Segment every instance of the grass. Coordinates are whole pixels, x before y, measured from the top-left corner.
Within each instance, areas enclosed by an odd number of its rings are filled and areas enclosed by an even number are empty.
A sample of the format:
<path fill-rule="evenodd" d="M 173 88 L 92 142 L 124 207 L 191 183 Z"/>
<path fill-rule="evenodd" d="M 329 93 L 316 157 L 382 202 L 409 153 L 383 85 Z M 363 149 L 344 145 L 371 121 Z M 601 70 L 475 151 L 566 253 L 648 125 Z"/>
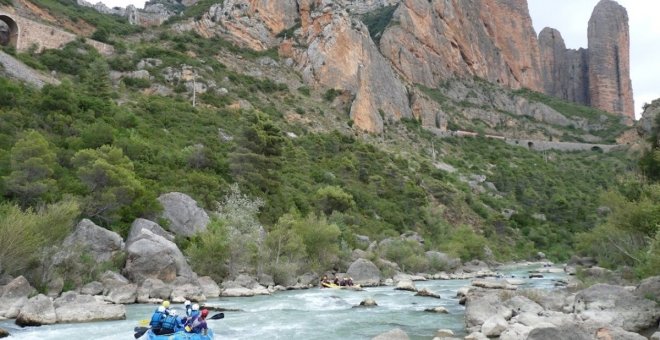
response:
<path fill-rule="evenodd" d="M 378 45 L 384 31 L 389 25 L 392 20 L 395 11 L 398 7 L 398 5 L 394 6 L 388 6 L 380 8 L 372 12 L 366 14 L 362 16 L 362 20 L 364 24 L 368 27 L 370 34 L 375 43 Z"/>

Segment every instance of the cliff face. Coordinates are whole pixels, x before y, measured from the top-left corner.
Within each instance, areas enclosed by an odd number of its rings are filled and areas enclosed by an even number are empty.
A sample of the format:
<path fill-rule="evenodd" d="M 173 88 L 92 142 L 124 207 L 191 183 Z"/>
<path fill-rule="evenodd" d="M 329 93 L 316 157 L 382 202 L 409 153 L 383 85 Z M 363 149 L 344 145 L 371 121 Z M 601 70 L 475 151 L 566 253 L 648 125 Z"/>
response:
<path fill-rule="evenodd" d="M 589 90 L 591 101 L 591 105 L 606 111 L 618 113 L 629 117 L 634 118 L 634 107 L 630 74 L 630 65 L 629 48 L 630 42 L 627 10 L 614 1 L 610 0 L 601 0 L 596 7 L 589 22 L 588 34 L 589 40 Z"/>
<path fill-rule="evenodd" d="M 542 64 L 542 74 L 545 93 L 570 101 L 591 106 L 610 112 L 634 118 L 634 109 L 632 87 L 630 76 L 629 37 L 628 17 L 625 9 L 612 0 L 601 0 L 594 10 L 589 22 L 588 37 L 588 49 L 571 50 L 566 48 L 560 33 L 555 29 L 546 28 L 539 35 L 539 42 Z"/>
<path fill-rule="evenodd" d="M 526 87 L 536 90 L 542 90 L 542 83 L 540 73 L 539 53 L 535 35 L 527 9 L 527 0 L 475 0 L 427 1 L 403 0 L 394 15 L 393 24 L 383 34 L 381 41 L 381 51 L 410 82 L 423 84 L 432 88 L 448 78 L 477 76 L 489 81 L 513 88 Z"/>
<path fill-rule="evenodd" d="M 406 89 L 387 61 L 379 52 L 369 35 L 367 28 L 360 22 L 351 18 L 345 11 L 337 10 L 331 5 L 323 6 L 317 3 L 301 1 L 300 7 L 302 27 L 300 38 L 305 42 L 294 47 L 293 40 L 287 41 L 281 49 L 281 54 L 293 58 L 301 71 L 306 83 L 325 88 L 333 88 L 348 91 L 354 97 L 349 114 L 357 127 L 370 132 L 382 132 L 384 120 L 398 120 L 405 117 L 412 117 Z"/>
<path fill-rule="evenodd" d="M 256 50 L 278 48 L 282 57 L 289 58 L 310 86 L 325 89 L 333 88 L 344 91 L 352 100 L 350 114 L 356 126 L 366 131 L 381 132 L 384 121 L 413 115 L 421 119 L 425 125 L 441 127 L 446 119 L 444 113 L 425 114 L 422 109 L 430 105 L 409 85 L 420 84 L 434 89 L 449 79 L 478 77 L 512 89 L 524 87 L 578 103 L 597 107 L 608 111 L 632 116 L 632 94 L 629 70 L 627 14 L 623 8 L 611 0 L 602 0 L 595 9 L 589 25 L 589 49 L 567 50 L 559 31 L 545 28 L 537 39 L 525 0 L 370 0 L 357 2 L 346 0 L 329 1 L 325 0 L 226 0 L 221 4 L 215 4 L 199 19 L 176 25 L 179 30 L 194 30 L 203 36 L 219 35 L 242 46 Z M 362 14 L 387 6 L 398 6 L 390 22 L 380 37 L 380 46 L 375 45 L 361 19 Z"/>

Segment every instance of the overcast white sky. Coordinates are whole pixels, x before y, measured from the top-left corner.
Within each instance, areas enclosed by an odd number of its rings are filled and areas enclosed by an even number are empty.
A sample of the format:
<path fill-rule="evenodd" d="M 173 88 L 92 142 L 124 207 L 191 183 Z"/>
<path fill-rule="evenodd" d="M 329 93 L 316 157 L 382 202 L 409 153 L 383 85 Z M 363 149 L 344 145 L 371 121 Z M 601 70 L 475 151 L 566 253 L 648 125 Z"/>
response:
<path fill-rule="evenodd" d="M 657 17 L 660 13 L 660 0 L 615 0 L 628 10 L 631 39 L 631 75 L 635 100 L 635 108 L 637 119 L 641 114 L 641 108 L 644 104 L 660 97 L 660 21 Z M 568 48 L 587 47 L 587 32 L 588 22 L 592 12 L 599 0 L 528 0 L 531 15 L 537 34 L 545 27 L 553 27 L 560 31 Z"/>
<path fill-rule="evenodd" d="M 635 110 L 638 119 L 641 113 L 641 108 L 644 103 L 650 103 L 653 99 L 660 98 L 660 21 L 658 17 L 660 13 L 660 0 L 616 0 L 627 9 L 630 21 L 631 35 L 631 67 L 633 87 L 635 98 Z M 537 33 L 547 26 L 560 30 L 568 48 L 587 47 L 587 31 L 588 21 L 595 6 L 599 0 L 528 0 L 533 23 Z M 145 1 L 139 0 L 101 0 L 109 7 L 119 6 L 124 7 L 132 3 L 139 8 L 143 8 Z M 94 3 L 98 0 L 87 0 Z"/>

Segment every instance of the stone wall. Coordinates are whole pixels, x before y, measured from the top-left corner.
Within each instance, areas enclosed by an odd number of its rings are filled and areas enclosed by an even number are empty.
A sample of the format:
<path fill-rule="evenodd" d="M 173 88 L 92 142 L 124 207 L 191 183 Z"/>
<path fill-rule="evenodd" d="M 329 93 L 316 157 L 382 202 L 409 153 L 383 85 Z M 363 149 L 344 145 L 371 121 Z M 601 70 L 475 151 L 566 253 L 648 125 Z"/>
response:
<path fill-rule="evenodd" d="M 10 33 L 13 36 L 11 44 L 19 51 L 26 51 L 34 45 L 38 50 L 59 48 L 68 43 L 78 38 L 75 34 L 29 19 L 17 15 L 12 8 L 2 7 L 0 10 L 0 17 L 6 22 L 12 22 L 16 24 Z M 114 53 L 114 48 L 110 45 L 90 39 L 86 39 L 86 43 L 92 46 L 105 56 Z"/>

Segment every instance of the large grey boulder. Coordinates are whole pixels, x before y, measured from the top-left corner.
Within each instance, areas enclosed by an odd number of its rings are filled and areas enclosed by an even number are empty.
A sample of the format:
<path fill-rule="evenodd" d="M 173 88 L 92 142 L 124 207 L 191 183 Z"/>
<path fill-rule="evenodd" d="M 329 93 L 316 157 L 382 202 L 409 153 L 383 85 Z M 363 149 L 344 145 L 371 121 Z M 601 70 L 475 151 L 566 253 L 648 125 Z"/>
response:
<path fill-rule="evenodd" d="M 112 302 L 116 304 L 131 304 L 137 302 L 137 284 L 127 284 L 123 285 L 117 285 L 110 288 L 107 293 L 107 299 Z"/>
<path fill-rule="evenodd" d="M 75 251 L 81 251 L 88 255 L 92 256 L 96 262 L 103 262 L 111 260 L 115 254 L 122 252 L 124 249 L 124 241 L 120 235 L 97 225 L 87 219 L 83 219 L 77 225 L 73 233 L 68 236 L 63 242 L 63 249 L 68 252 Z"/>
<path fill-rule="evenodd" d="M 395 328 L 395 329 L 389 331 L 381 334 L 371 339 L 374 340 L 409 340 L 409 336 L 404 331 L 399 328 Z"/>
<path fill-rule="evenodd" d="M 56 323 L 57 319 L 52 299 L 42 294 L 37 295 L 37 296 L 30 298 L 26 304 L 22 308 L 16 319 L 15 323 L 21 327 L 30 326 L 36 326 L 47 325 Z"/>
<path fill-rule="evenodd" d="M 512 310 L 514 315 L 518 315 L 524 313 L 528 313 L 537 314 L 541 313 L 544 309 L 541 305 L 523 296 L 517 295 L 506 301 L 505 301 L 504 305 Z"/>
<path fill-rule="evenodd" d="M 146 229 L 157 235 L 161 236 L 170 241 L 174 242 L 174 236 L 163 229 L 160 225 L 156 223 L 146 219 L 138 218 L 132 224 L 126 242 L 127 245 L 138 238 L 142 229 Z"/>
<path fill-rule="evenodd" d="M 502 299 L 499 291 L 492 291 L 472 290 L 467 295 L 465 314 L 465 322 L 468 332 L 479 332 L 484 322 L 493 316 L 497 315 L 501 316 L 505 319 L 509 319 L 512 315 L 512 311 L 502 303 Z"/>
<path fill-rule="evenodd" d="M 66 292 L 54 301 L 55 312 L 57 316 L 57 323 L 87 322 L 111 320 L 122 320 L 126 318 L 126 310 L 123 304 L 110 304 L 89 295 L 81 295 L 74 292 Z"/>
<path fill-rule="evenodd" d="M 151 299 L 155 299 L 166 300 L 170 298 L 172 291 L 172 287 L 166 284 L 161 280 L 152 278 L 147 278 L 140 286 L 137 295 L 138 303 L 144 303 L 151 302 Z"/>
<path fill-rule="evenodd" d="M 639 284 L 634 292 L 634 294 L 641 297 L 650 298 L 655 297 L 656 299 L 660 299 L 660 276 L 649 277 L 649 278 L 645 279 Z"/>
<path fill-rule="evenodd" d="M 572 323 L 561 326 L 539 327 L 530 331 L 527 340 L 555 340 L 560 339 L 583 340 L 592 340 L 593 338 L 589 332 L 575 323 Z"/>
<path fill-rule="evenodd" d="M 178 235 L 189 237 L 194 235 L 199 232 L 205 231 L 210 220 L 208 215 L 203 209 L 199 207 L 196 201 L 186 194 L 175 192 L 160 195 L 158 201 L 163 205 L 163 212 L 162 217 L 169 221 L 169 230 Z"/>
<path fill-rule="evenodd" d="M 0 317 L 9 318 L 15 318 L 18 314 L 22 306 L 28 301 L 28 297 L 36 293 L 36 291 L 22 275 L 10 281 L 8 284 L 2 287 L 2 292 L 0 296 Z"/>
<path fill-rule="evenodd" d="M 203 294 L 208 298 L 215 298 L 219 296 L 220 294 L 220 288 L 216 282 L 211 278 L 207 276 L 203 276 L 205 277 L 200 277 L 198 280 L 202 290 Z"/>
<path fill-rule="evenodd" d="M 660 308 L 656 302 L 634 295 L 629 291 L 623 287 L 604 284 L 597 284 L 580 292 L 576 295 L 574 309 L 576 314 L 582 319 L 586 321 L 591 321 L 614 327 L 620 327 L 627 331 L 638 332 L 652 327 L 656 327 L 660 318 Z"/>
<path fill-rule="evenodd" d="M 175 303 L 182 303 L 187 300 L 197 302 L 201 302 L 206 301 L 206 297 L 203 293 L 202 288 L 198 284 L 188 283 L 177 285 L 173 288 L 171 295 L 170 300 Z"/>
<path fill-rule="evenodd" d="M 167 283 L 175 280 L 177 276 L 181 276 L 189 278 L 196 277 L 182 253 L 174 243 L 161 236 L 155 234 L 147 229 L 141 229 L 139 235 L 133 239 L 127 248 L 127 260 L 123 273 L 133 282 L 141 283 L 148 278 L 157 278 Z"/>
<path fill-rule="evenodd" d="M 349 267 L 346 274 L 353 278 L 353 282 L 362 286 L 375 286 L 380 284 L 381 275 L 380 271 L 376 265 L 370 261 L 366 259 L 358 259 L 352 263 Z"/>
<path fill-rule="evenodd" d="M 481 328 L 481 332 L 485 335 L 490 338 L 495 337 L 499 337 L 503 331 L 507 329 L 508 325 L 507 319 L 506 321 L 503 316 L 499 315 L 494 315 L 487 319 L 483 324 Z"/>
<path fill-rule="evenodd" d="M 104 287 L 102 283 L 97 281 L 93 281 L 86 284 L 82 287 L 80 293 L 84 295 L 99 295 L 103 293 L 104 289 Z"/>

